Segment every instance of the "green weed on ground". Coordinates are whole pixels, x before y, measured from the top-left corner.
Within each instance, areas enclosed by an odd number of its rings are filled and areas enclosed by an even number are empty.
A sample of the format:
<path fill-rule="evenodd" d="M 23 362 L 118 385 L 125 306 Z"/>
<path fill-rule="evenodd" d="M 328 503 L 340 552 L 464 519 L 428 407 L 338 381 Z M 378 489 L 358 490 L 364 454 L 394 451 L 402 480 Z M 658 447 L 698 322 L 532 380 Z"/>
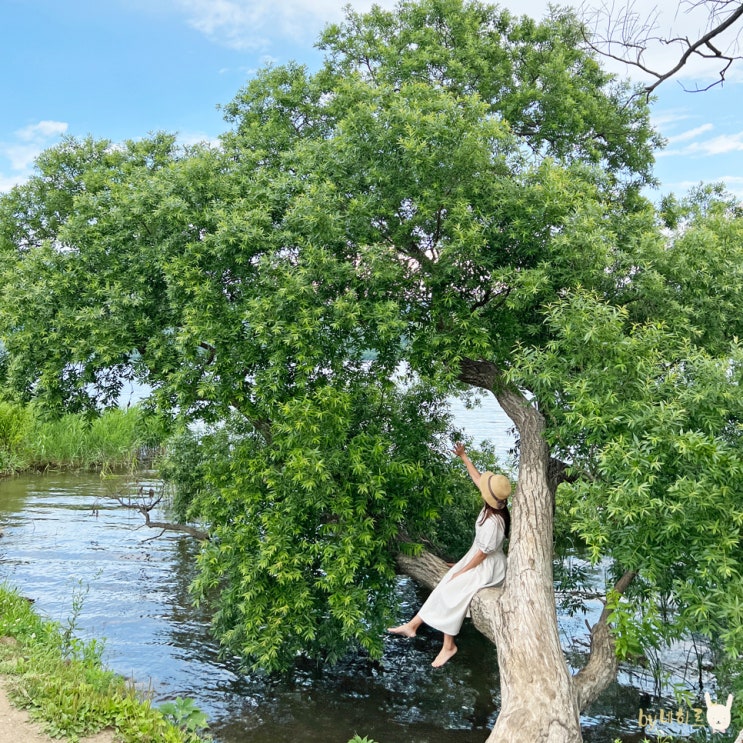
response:
<path fill-rule="evenodd" d="M 73 741 L 107 728 L 115 730 L 117 739 L 125 743 L 195 743 L 206 739 L 199 734 L 206 724 L 205 717 L 194 706 L 192 700 L 178 700 L 172 705 L 178 714 L 154 707 L 129 684 L 101 663 L 101 643 L 80 641 L 58 624 L 40 617 L 26 599 L 10 588 L 0 585 L 0 674 L 8 680 L 8 693 L 14 704 L 28 710 L 32 718 L 42 724 L 49 735 Z"/>

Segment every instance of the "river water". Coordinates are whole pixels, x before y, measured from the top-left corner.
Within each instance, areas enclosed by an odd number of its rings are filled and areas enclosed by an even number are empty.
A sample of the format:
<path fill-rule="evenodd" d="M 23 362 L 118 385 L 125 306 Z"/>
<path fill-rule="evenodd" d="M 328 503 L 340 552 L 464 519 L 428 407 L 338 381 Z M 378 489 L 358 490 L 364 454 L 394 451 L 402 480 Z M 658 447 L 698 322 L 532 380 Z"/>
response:
<path fill-rule="evenodd" d="M 209 635 L 207 616 L 190 605 L 187 587 L 192 578 L 196 545 L 191 538 L 143 529 L 140 516 L 123 508 L 112 497 L 111 485 L 92 474 L 44 474 L 0 480 L 0 578 L 34 600 L 40 613 L 63 623 L 70 621 L 74 600 L 83 605 L 75 620 L 78 637 L 105 638 L 104 662 L 161 701 L 188 696 L 210 717 L 213 738 L 219 743 L 274 743 L 282 741 L 326 743 L 346 743 L 356 733 L 382 743 L 482 743 L 500 708 L 496 649 L 466 622 L 460 637 L 458 657 L 439 670 L 429 666 L 440 645 L 440 634 L 423 630 L 413 641 L 389 637 L 383 659 L 374 665 L 356 657 L 332 669 L 303 666 L 288 678 L 242 673 L 236 659 L 220 658 L 217 645 Z M 664 704 L 652 696 L 652 677 L 641 669 L 628 668 L 583 719 L 585 741 L 641 740 L 638 713 Z M 513 443 L 504 414 L 492 407 L 468 411 L 459 406 L 456 417 L 476 441 L 494 433 L 496 449 L 505 456 Z M 561 617 L 561 635 L 570 661 L 579 666 L 587 635 L 583 617 Z M 411 615 L 426 595 L 407 579 L 400 579 L 401 618 Z M 600 609 L 597 603 L 589 610 L 589 620 Z"/>

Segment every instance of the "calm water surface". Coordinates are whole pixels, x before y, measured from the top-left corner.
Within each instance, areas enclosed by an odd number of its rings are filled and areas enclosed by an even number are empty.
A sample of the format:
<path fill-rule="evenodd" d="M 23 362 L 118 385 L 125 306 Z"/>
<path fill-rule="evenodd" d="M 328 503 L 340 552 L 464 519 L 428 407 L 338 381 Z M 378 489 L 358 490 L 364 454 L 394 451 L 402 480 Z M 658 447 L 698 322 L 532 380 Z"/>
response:
<path fill-rule="evenodd" d="M 109 666 L 151 692 L 156 702 L 188 695 L 209 715 L 215 740 L 222 743 L 274 743 L 278 741 L 346 743 L 356 732 L 382 743 L 482 743 L 493 725 L 499 706 L 496 649 L 466 623 L 461 634 L 457 659 L 436 671 L 429 666 L 440 645 L 440 634 L 423 631 L 413 642 L 389 637 L 383 660 L 375 665 L 357 658 L 328 671 L 310 665 L 299 669 L 288 679 L 241 673 L 236 661 L 219 657 L 217 646 L 208 634 L 208 617 L 191 607 L 187 593 L 196 546 L 191 538 L 164 534 L 141 527 L 141 518 L 112 500 L 110 487 L 96 475 L 48 474 L 0 480 L 0 577 L 36 601 L 37 610 L 55 620 L 67 622 L 75 596 L 84 596 L 77 634 L 87 638 L 105 638 L 105 660 Z M 655 706 L 646 674 L 628 669 L 583 720 L 586 741 L 609 743 L 615 739 L 638 740 L 637 710 Z M 503 414 L 493 407 L 471 411 L 460 409 L 456 413 L 475 440 L 491 436 L 504 456 L 512 443 Z M 583 616 L 560 621 L 564 644 L 577 664 L 586 639 Z M 412 614 L 425 596 L 408 579 L 400 579 L 401 617 Z"/>

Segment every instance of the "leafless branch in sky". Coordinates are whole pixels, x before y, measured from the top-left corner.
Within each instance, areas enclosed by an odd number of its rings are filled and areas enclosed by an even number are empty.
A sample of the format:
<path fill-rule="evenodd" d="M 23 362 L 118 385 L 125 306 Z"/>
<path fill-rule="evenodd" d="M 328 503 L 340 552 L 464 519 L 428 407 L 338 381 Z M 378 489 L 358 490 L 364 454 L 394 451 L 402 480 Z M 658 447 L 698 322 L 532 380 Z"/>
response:
<path fill-rule="evenodd" d="M 743 59 L 740 49 L 740 35 L 743 30 L 743 2 L 739 0 L 683 0 L 679 5 L 668 33 L 663 33 L 660 8 L 656 5 L 648 11 L 634 0 L 628 3 L 611 1 L 598 6 L 585 5 L 580 9 L 585 22 L 584 38 L 589 47 L 602 56 L 636 68 L 651 79 L 642 89 L 647 98 L 664 82 L 674 77 L 681 77 L 683 69 L 694 60 L 706 60 L 714 70 L 711 82 L 695 83 L 692 87 L 682 86 L 689 92 L 701 92 L 724 83 L 728 72 L 735 62 Z M 681 23 L 681 15 L 702 10 L 706 15 L 706 21 L 694 35 L 674 31 Z M 661 64 L 652 59 L 659 50 L 673 46 L 677 53 L 669 64 Z"/>

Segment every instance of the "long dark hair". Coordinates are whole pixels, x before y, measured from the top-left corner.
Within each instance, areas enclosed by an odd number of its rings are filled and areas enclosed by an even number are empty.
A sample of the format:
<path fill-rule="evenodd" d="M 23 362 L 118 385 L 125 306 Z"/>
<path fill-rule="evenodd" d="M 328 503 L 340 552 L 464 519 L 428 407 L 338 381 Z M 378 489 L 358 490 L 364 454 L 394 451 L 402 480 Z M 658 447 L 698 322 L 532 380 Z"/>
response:
<path fill-rule="evenodd" d="M 485 502 L 481 520 L 478 522 L 481 526 L 485 521 L 486 519 L 492 516 L 498 516 L 504 521 L 504 526 L 505 538 L 508 538 L 510 533 L 510 523 L 511 519 L 509 509 L 505 503 L 500 509 L 497 509 L 486 503 Z"/>

